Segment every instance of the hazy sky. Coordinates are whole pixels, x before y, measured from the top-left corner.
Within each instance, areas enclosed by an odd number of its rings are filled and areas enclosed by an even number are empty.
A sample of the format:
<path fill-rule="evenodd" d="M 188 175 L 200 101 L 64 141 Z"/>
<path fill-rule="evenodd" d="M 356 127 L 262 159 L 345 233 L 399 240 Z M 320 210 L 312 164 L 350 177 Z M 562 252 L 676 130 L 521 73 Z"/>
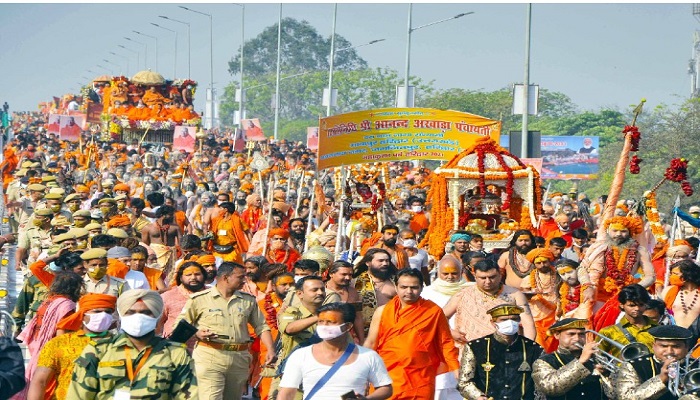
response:
<path fill-rule="evenodd" d="M 607 106 L 624 108 L 646 96 L 651 107 L 661 103 L 676 104 L 689 96 L 690 84 L 687 68 L 691 55 L 693 34 L 700 24 L 693 16 L 691 4 L 533 4 L 532 11 L 531 82 L 547 89 L 565 93 L 582 109 L 596 109 Z M 187 31 L 185 26 L 159 18 L 164 15 L 192 23 L 192 76 L 204 89 L 210 82 L 209 18 L 180 9 L 174 4 L 0 4 L 0 102 L 7 101 L 13 110 L 35 110 L 38 102 L 79 90 L 79 83 L 107 71 L 96 67 L 101 64 L 119 73 L 119 67 L 104 63 L 105 58 L 121 66 L 126 75 L 125 59 L 113 56 L 110 52 L 128 56 L 131 76 L 136 70 L 136 55 L 119 48 L 120 44 L 140 51 L 141 70 L 144 63 L 143 46 L 125 40 L 124 35 L 148 45 L 149 68 L 155 69 L 154 40 L 134 34 L 133 30 L 158 37 L 158 70 L 167 78 L 173 78 L 174 35 L 149 24 L 153 22 L 179 31 L 177 77 L 187 76 Z M 495 90 L 523 80 L 526 4 L 413 4 L 413 27 L 470 11 L 476 14 L 415 31 L 412 36 L 411 74 L 433 82 L 439 88 L 453 88 Z M 355 45 L 382 38 L 386 41 L 357 49 L 372 67 L 391 67 L 403 77 L 406 38 L 407 4 L 344 4 L 338 6 L 337 32 Z M 188 4 L 182 5 L 213 15 L 214 35 L 214 82 L 218 92 L 234 78 L 227 73 L 227 62 L 241 44 L 241 8 L 230 4 Z M 323 36 L 330 36 L 333 4 L 285 3 L 282 16 L 308 20 Z M 279 6 L 275 4 L 246 4 L 245 36 L 248 40 L 277 21 Z M 198 92 L 197 110 L 203 109 L 204 93 Z"/>

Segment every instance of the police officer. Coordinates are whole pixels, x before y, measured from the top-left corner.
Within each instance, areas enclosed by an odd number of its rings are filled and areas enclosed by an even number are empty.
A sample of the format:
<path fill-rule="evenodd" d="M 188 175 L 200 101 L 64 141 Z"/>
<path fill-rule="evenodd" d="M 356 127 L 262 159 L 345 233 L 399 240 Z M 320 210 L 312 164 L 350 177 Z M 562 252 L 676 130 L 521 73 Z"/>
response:
<path fill-rule="evenodd" d="M 8 206 L 17 207 L 19 208 L 19 232 L 29 228 L 28 224 L 32 215 L 33 215 L 35 210 L 41 208 L 45 203 L 44 197 L 46 190 L 46 186 L 39 184 L 31 184 L 27 186 L 28 196 L 24 197 L 17 202 L 12 204 L 8 204 Z"/>
<path fill-rule="evenodd" d="M 616 391 L 617 399 L 624 400 L 649 399 L 674 400 L 680 398 L 668 390 L 669 375 L 673 375 L 672 370 L 678 373 L 676 361 L 680 361 L 681 366 L 689 350 L 688 340 L 692 337 L 690 330 L 674 325 L 655 326 L 647 332 L 654 337 L 654 343 L 652 349 L 652 354 L 622 363 L 612 378 Z"/>
<path fill-rule="evenodd" d="M 16 257 L 17 261 L 26 265 L 32 264 L 42 252 L 50 247 L 52 243 L 50 235 L 51 225 L 50 221 L 53 217 L 53 213 L 50 209 L 42 208 L 33 213 L 32 226 L 20 231 L 18 238 Z"/>
<path fill-rule="evenodd" d="M 520 326 L 520 315 L 525 310 L 517 305 L 504 304 L 495 307 L 487 311 L 496 329 L 495 333 L 471 341 L 466 344 L 463 351 L 458 382 L 458 389 L 464 397 L 471 400 L 506 399 L 534 400 L 535 396 L 534 384 L 531 376 L 533 363 L 540 357 L 543 351 L 542 347 L 535 342 L 519 334 Z"/>
<path fill-rule="evenodd" d="M 63 209 L 63 196 L 58 193 L 53 193 L 49 192 L 51 193 L 46 194 L 44 198 L 46 201 L 46 208 L 50 209 L 53 213 L 52 221 L 54 221 L 54 225 L 56 225 L 56 221 L 61 220 L 61 216 L 64 221 L 67 221 L 69 226 L 72 222 L 72 213 L 69 212 Z"/>
<path fill-rule="evenodd" d="M 250 324 L 267 349 L 274 348 L 270 330 L 254 296 L 240 291 L 245 281 L 245 266 L 231 262 L 223 262 L 218 268 L 215 286 L 210 289 L 192 294 L 178 319 L 183 319 L 198 328 L 196 335 L 197 343 L 193 353 L 196 374 L 199 384 L 201 398 L 214 400 L 231 399 L 238 399 L 242 397 L 249 373 L 252 357 L 249 351 L 251 341 L 247 326 Z M 274 359 L 274 352 L 268 352 L 266 363 L 271 363 Z"/>
<path fill-rule="evenodd" d="M 608 378 L 601 376 L 604 372 L 602 368 L 595 364 L 593 356 L 598 346 L 597 342 L 586 343 L 586 326 L 589 321 L 582 319 L 567 318 L 557 322 L 550 327 L 548 334 L 555 337 L 559 344 L 558 349 L 552 353 L 544 355 L 533 364 L 532 376 L 536 390 L 550 400 L 571 399 L 605 399 L 613 397 L 613 389 Z M 598 374 L 593 374 L 596 370 Z"/>
<path fill-rule="evenodd" d="M 107 275 L 107 251 L 100 248 L 93 248 L 81 254 L 81 258 L 87 271 L 84 277 L 85 287 L 85 292 L 90 293 L 109 294 L 118 297 L 124 292 L 130 289 L 128 283 L 123 279 Z"/>
<path fill-rule="evenodd" d="M 164 308 L 163 300 L 157 292 L 143 289 L 134 289 L 119 297 L 116 304 L 123 333 L 107 339 L 97 339 L 90 342 L 76 361 L 70 386 L 66 398 L 73 399 L 142 399 L 147 400 L 194 399 L 198 398 L 197 381 L 190 366 L 192 360 L 184 344 L 177 344 L 156 336 L 155 330 Z"/>

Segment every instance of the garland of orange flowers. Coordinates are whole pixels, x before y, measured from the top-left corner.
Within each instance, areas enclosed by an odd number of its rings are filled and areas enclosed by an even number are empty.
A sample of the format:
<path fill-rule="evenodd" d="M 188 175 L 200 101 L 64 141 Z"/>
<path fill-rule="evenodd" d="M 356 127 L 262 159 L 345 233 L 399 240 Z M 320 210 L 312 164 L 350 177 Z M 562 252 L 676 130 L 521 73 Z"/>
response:
<path fill-rule="evenodd" d="M 572 295 L 570 292 L 570 286 L 565 282 L 563 282 L 559 290 L 559 296 L 561 305 L 562 313 L 564 314 L 574 310 L 579 307 L 580 303 L 580 297 L 581 285 L 575 287 Z"/>
<path fill-rule="evenodd" d="M 519 222 L 520 229 L 524 229 L 529 230 L 534 233 L 534 227 L 532 224 L 530 216 L 529 207 L 525 205 L 523 205 L 521 209 L 520 224 Z"/>
<path fill-rule="evenodd" d="M 556 303 L 550 302 L 549 300 L 545 299 L 543 295 L 539 293 L 533 296 L 531 300 L 539 301 L 547 308 L 552 309 L 556 309 L 557 307 Z M 533 290 L 537 290 L 537 284 L 536 279 L 537 269 L 534 269 L 530 272 L 529 277 L 530 281 L 530 285 Z"/>
<path fill-rule="evenodd" d="M 651 231 L 656 239 L 658 243 L 666 243 L 668 239 L 662 226 L 660 222 L 660 218 L 659 213 L 657 208 L 657 204 L 655 192 L 651 191 L 644 193 L 647 220 L 649 221 Z"/>
<path fill-rule="evenodd" d="M 447 181 L 445 177 L 440 175 L 435 175 L 434 180 L 427 197 L 431 200 L 432 207 L 431 212 L 433 220 L 429 227 L 426 235 L 419 245 L 419 247 L 423 247 L 428 246 L 428 252 L 435 257 L 441 257 L 444 251 L 444 245 L 448 235 L 453 228 L 453 211 L 448 205 Z"/>
<path fill-rule="evenodd" d="M 610 250 L 606 251 L 605 256 L 606 277 L 604 283 L 604 290 L 609 293 L 614 293 L 623 287 L 633 283 L 634 278 L 631 272 L 635 265 L 637 260 L 637 251 L 630 252 L 630 247 L 625 247 L 621 255 L 617 246 L 611 246 Z"/>

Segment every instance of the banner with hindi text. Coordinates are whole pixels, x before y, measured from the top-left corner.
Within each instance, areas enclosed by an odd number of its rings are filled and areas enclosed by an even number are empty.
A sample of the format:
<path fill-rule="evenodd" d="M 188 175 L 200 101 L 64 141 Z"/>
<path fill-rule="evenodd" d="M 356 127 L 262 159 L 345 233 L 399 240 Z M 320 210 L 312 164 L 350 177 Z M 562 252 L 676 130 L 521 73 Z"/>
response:
<path fill-rule="evenodd" d="M 478 137 L 488 136 L 498 143 L 501 129 L 501 122 L 476 115 L 457 111 L 422 108 L 388 108 L 362 111 L 336 115 L 320 119 L 319 133 L 318 164 L 319 170 L 332 167 L 365 163 L 406 160 L 449 160 L 466 148 L 472 145 Z"/>

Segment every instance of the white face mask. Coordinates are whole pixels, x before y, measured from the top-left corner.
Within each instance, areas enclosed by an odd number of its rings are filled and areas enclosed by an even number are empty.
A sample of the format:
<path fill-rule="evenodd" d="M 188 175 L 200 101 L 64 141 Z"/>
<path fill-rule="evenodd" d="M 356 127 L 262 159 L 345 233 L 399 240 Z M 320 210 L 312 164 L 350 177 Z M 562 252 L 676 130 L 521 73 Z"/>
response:
<path fill-rule="evenodd" d="M 299 276 L 295 275 L 294 278 L 295 283 L 299 281 L 300 280 L 306 276 Z"/>
<path fill-rule="evenodd" d="M 496 323 L 497 331 L 500 333 L 507 336 L 512 336 L 518 333 L 520 322 L 512 320 L 507 320 Z"/>
<path fill-rule="evenodd" d="M 331 340 L 339 337 L 348 332 L 341 329 L 344 324 L 341 325 L 317 325 L 316 332 L 318 337 L 323 340 Z"/>
<path fill-rule="evenodd" d="M 413 212 L 421 212 L 422 210 L 422 206 L 412 206 L 411 208 Z"/>
<path fill-rule="evenodd" d="M 130 336 L 135 337 L 141 337 L 155 330 L 158 319 L 140 313 L 130 315 L 121 317 L 121 329 Z"/>
<path fill-rule="evenodd" d="M 91 331 L 97 333 L 101 333 L 107 331 L 113 322 L 113 315 L 106 312 L 100 312 L 98 313 L 90 314 L 86 314 L 89 318 L 89 322 L 84 323 L 86 328 Z"/>

